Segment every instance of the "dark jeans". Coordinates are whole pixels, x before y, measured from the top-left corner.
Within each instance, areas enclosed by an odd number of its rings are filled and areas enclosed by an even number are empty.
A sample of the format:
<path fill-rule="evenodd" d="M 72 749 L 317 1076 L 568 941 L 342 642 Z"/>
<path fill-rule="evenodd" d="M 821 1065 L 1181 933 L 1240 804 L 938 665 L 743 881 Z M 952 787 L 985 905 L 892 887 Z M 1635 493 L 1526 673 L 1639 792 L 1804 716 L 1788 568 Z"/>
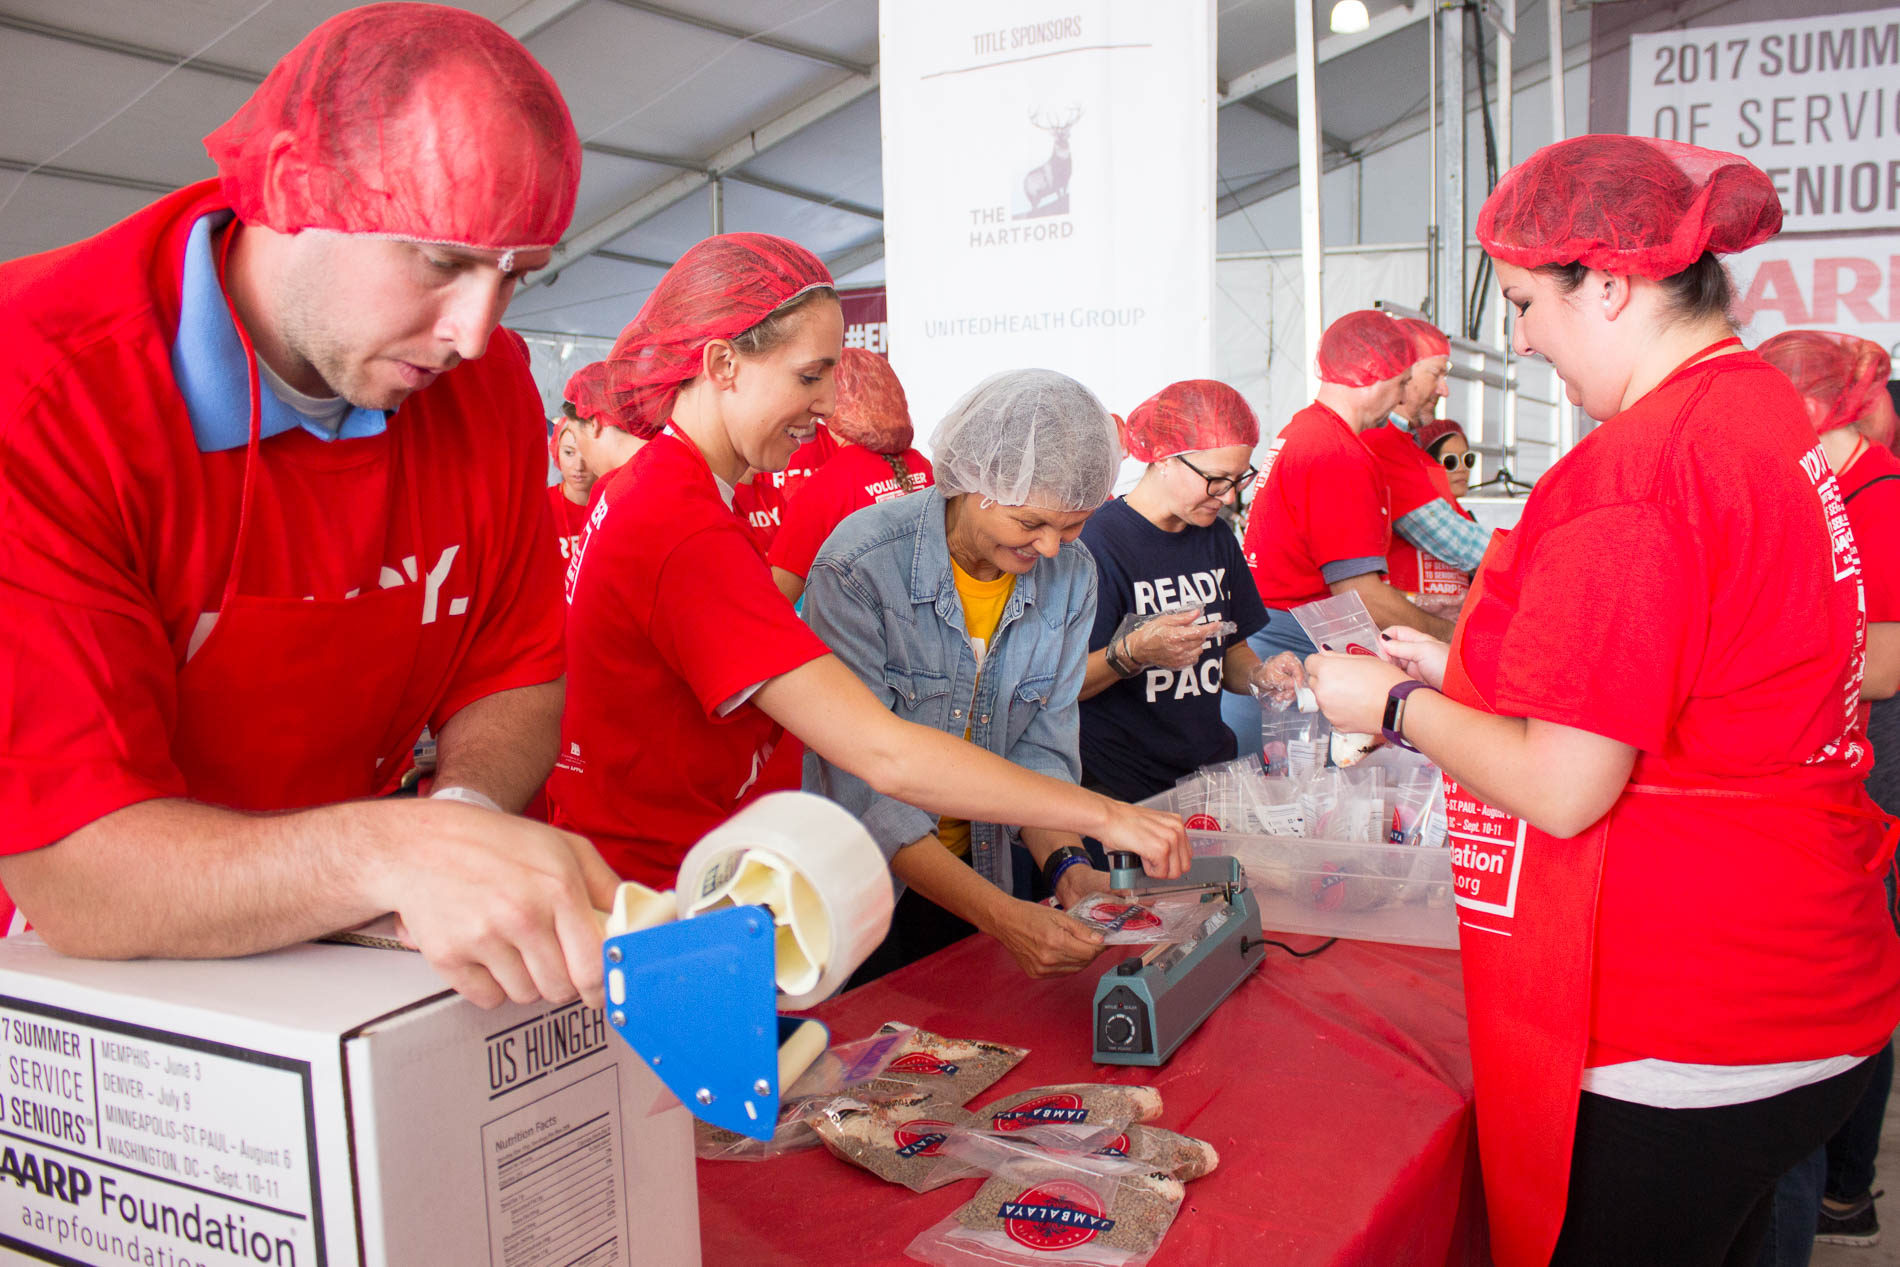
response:
<path fill-rule="evenodd" d="M 1698 1109 L 1663 1109 L 1582 1093 L 1565 1219 L 1550 1267 L 1754 1267 L 1770 1225 L 1777 1181 L 1827 1140 L 1854 1109 L 1873 1071 L 1871 1059 L 1833 1078 L 1751 1103 Z"/>
<path fill-rule="evenodd" d="M 1874 1058 L 1874 1069 L 1869 1086 L 1849 1118 L 1826 1145 L 1826 1172 L 1825 1195 L 1839 1202 L 1847 1202 L 1871 1191 L 1875 1177 L 1875 1166 L 1894 1070 L 1895 1051 L 1892 1041 Z"/>
<path fill-rule="evenodd" d="M 1870 1192 L 1875 1175 L 1875 1164 L 1894 1067 L 1894 1049 L 1891 1041 L 1871 1062 L 1873 1071 L 1867 1087 L 1847 1119 L 1825 1145 L 1792 1168 L 1777 1184 L 1770 1228 L 1756 1267 L 1804 1267 L 1810 1260 L 1823 1195 L 1845 1203 Z"/>

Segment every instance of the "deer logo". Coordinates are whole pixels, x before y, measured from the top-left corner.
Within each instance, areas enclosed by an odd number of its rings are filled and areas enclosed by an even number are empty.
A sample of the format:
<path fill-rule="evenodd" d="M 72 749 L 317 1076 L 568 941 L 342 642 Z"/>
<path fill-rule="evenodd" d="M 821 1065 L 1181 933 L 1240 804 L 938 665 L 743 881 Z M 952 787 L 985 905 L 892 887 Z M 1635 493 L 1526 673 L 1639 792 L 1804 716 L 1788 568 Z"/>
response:
<path fill-rule="evenodd" d="M 1069 208 L 1069 184 L 1072 167 L 1070 132 L 1083 113 L 1079 105 L 1045 121 L 1040 111 L 1031 111 L 1029 119 L 1032 126 L 1050 133 L 1053 139 L 1053 148 L 1049 159 L 1026 174 L 1023 187 L 1028 209 L 1013 218 L 1019 219 L 1068 214 Z"/>

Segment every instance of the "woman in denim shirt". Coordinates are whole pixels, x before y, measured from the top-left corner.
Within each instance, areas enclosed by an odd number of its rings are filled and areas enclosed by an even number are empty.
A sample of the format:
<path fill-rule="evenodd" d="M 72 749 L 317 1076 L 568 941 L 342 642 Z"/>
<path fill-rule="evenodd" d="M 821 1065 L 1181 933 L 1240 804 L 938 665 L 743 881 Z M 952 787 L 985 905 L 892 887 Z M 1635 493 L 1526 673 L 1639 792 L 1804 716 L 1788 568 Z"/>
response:
<path fill-rule="evenodd" d="M 812 565 L 804 600 L 805 619 L 840 659 L 899 717 L 963 737 L 1028 769 L 1070 782 L 1080 779 L 1078 697 L 1085 671 L 1096 592 L 1096 568 L 1077 536 L 1091 512 L 1109 497 L 1121 454 L 1112 417 L 1083 385 L 1052 371 L 1022 370 L 987 379 L 955 406 L 933 435 L 937 487 L 853 513 L 831 535 Z M 1100 949 L 1099 937 L 1059 910 L 1030 901 L 1034 866 L 1041 866 L 1065 907 L 1108 886 L 1073 834 L 941 817 L 887 796 L 817 754 L 806 755 L 805 787 L 838 801 L 860 818 L 886 853 L 903 892 L 889 937 L 853 980 L 869 980 L 980 929 L 1003 942 L 1030 976 L 1057 976 L 1084 968 Z"/>

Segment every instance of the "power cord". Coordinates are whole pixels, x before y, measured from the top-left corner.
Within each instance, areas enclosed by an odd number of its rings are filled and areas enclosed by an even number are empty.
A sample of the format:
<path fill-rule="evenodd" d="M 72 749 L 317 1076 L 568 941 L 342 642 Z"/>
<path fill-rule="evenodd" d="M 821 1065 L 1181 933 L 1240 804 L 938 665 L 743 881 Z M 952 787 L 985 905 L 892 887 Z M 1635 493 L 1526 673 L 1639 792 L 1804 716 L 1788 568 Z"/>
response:
<path fill-rule="evenodd" d="M 1278 947 L 1293 957 L 1300 959 L 1310 958 L 1318 955 L 1335 945 L 1340 939 L 1336 937 L 1331 938 L 1315 948 L 1304 951 L 1297 950 L 1283 942 L 1268 938 L 1248 939 L 1243 937 L 1240 950 L 1245 953 L 1254 947 L 1264 945 Z"/>

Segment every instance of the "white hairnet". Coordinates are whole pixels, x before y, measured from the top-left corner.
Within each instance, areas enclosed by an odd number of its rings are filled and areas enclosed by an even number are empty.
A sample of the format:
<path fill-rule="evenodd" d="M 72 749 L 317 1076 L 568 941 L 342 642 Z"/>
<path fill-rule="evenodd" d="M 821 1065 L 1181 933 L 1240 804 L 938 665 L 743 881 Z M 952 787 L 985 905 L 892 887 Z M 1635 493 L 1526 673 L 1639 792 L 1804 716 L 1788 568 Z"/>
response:
<path fill-rule="evenodd" d="M 965 395 L 939 423 L 931 439 L 936 480 L 945 496 L 973 492 L 1004 505 L 1029 505 L 1058 510 L 1095 510 L 1110 496 L 1122 457 L 1114 419 L 1093 393 L 1074 379 L 1052 370 L 1024 369 L 994 374 Z"/>

